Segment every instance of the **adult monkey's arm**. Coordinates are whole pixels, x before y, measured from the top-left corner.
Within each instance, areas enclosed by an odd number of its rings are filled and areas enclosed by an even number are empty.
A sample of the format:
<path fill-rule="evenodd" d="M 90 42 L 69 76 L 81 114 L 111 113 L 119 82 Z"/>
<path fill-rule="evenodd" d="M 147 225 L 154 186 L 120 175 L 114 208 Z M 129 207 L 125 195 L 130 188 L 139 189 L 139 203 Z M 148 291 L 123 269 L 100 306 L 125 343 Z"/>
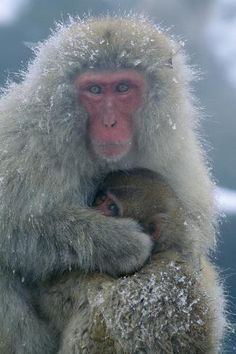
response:
<path fill-rule="evenodd" d="M 73 315 L 63 333 L 60 354 L 78 353 L 104 354 L 161 353 L 198 353 L 207 354 L 218 353 L 221 328 L 215 328 L 215 322 L 219 326 L 221 316 L 220 307 L 222 303 L 216 304 L 212 299 L 207 286 L 212 287 L 213 283 L 215 291 L 221 291 L 213 268 L 206 260 L 200 273 L 195 272 L 192 265 L 182 260 L 179 255 L 170 250 L 154 256 L 152 262 L 134 275 L 116 280 L 108 276 L 95 274 L 84 278 L 81 285 L 87 286 L 87 292 L 81 301 L 81 293 L 78 288 L 74 296 L 79 298 L 77 311 Z"/>

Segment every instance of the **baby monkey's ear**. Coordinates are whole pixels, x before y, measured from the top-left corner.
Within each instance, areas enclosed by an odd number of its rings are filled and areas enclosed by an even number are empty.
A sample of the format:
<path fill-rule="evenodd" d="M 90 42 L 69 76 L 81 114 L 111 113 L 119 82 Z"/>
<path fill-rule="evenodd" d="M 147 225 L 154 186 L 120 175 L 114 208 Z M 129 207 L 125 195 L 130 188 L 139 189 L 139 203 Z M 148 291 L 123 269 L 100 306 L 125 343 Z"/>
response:
<path fill-rule="evenodd" d="M 168 217 L 167 213 L 157 213 L 146 223 L 141 223 L 141 225 L 143 229 L 144 232 L 150 235 L 153 241 L 155 241 L 159 240 L 161 236 L 162 230 L 163 225 L 167 222 Z"/>

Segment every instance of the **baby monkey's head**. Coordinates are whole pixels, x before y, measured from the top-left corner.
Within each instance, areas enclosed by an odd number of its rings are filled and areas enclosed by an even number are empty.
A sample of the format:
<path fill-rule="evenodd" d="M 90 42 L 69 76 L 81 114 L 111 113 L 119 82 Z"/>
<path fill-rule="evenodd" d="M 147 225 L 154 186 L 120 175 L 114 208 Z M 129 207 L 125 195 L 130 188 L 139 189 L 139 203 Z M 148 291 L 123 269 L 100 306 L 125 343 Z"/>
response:
<path fill-rule="evenodd" d="M 184 231 L 183 211 L 180 202 L 173 191 L 160 175 L 150 170 L 141 168 L 112 172 L 107 175 L 102 183 L 99 187 L 93 205 L 96 209 L 106 216 L 131 218 L 136 220 L 142 227 L 144 232 L 149 234 L 157 244 L 166 246 L 173 238 L 173 234 L 179 233 L 180 229 Z"/>

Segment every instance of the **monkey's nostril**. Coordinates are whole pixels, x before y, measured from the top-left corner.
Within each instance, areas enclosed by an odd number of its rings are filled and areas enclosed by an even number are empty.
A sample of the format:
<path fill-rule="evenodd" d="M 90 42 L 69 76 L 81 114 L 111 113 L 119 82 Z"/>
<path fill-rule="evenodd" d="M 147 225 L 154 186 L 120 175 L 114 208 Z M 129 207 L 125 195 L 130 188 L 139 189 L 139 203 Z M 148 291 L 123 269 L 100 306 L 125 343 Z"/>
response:
<path fill-rule="evenodd" d="M 117 125 L 117 121 L 113 121 L 115 122 L 104 122 L 105 127 L 110 128 L 112 128 L 116 126 Z"/>

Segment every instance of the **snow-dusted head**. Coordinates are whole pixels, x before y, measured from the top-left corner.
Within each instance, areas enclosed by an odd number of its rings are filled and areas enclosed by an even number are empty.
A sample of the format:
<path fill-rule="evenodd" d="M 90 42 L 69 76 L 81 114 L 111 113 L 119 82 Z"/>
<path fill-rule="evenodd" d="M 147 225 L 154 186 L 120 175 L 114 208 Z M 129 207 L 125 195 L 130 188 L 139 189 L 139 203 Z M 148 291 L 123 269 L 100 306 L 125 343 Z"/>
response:
<path fill-rule="evenodd" d="M 170 134 L 170 138 L 174 134 L 177 125 L 182 126 L 182 119 L 178 122 L 181 113 L 177 111 L 186 97 L 184 93 L 185 84 L 189 79 L 179 45 L 169 38 L 158 28 L 142 17 L 128 16 L 123 18 L 110 16 L 97 19 L 73 20 L 67 25 L 61 25 L 49 39 L 38 47 L 37 57 L 30 68 L 27 80 L 30 84 L 30 92 L 34 92 L 31 102 L 37 100 L 36 105 L 43 102 L 45 108 L 44 115 L 40 114 L 41 127 L 50 128 L 56 130 L 60 127 L 60 132 L 55 132 L 54 136 L 61 136 L 63 140 L 71 141 L 71 136 L 77 130 L 77 144 L 81 150 L 85 139 L 80 138 L 80 134 L 86 134 L 86 145 L 84 149 L 89 153 L 109 162 L 118 160 L 132 152 L 138 154 L 149 146 L 153 149 L 153 143 L 162 155 L 162 145 L 166 146 L 166 134 L 161 133 L 167 130 Z M 66 129 L 61 129 L 64 124 Z"/>

